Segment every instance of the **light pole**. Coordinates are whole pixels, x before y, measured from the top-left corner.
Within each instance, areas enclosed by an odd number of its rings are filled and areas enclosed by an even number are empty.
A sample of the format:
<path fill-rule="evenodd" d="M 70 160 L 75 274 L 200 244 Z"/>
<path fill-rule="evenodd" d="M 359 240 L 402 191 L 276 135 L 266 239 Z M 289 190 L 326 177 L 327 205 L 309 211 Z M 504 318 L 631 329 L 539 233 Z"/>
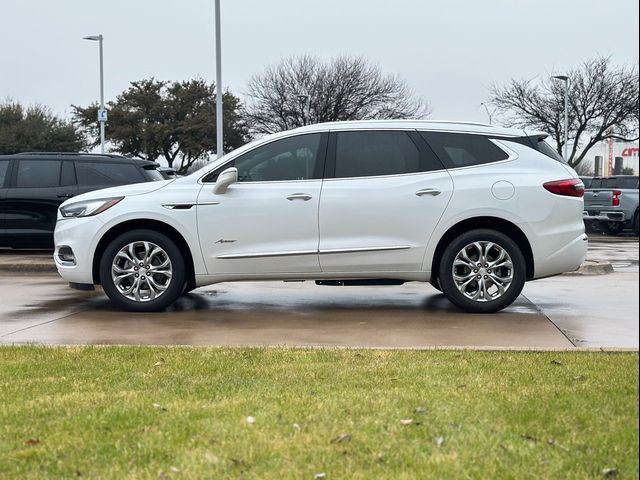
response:
<path fill-rule="evenodd" d="M 479 105 L 482 105 L 484 108 L 487 114 L 489 120 L 489 124 L 492 125 L 492 114 L 489 110 L 486 103 L 484 102 L 483 102 Z M 494 111 L 495 113 L 495 110 Z"/>
<path fill-rule="evenodd" d="M 216 155 L 219 159 L 223 154 L 223 108 L 222 85 L 221 56 L 221 35 L 220 4 L 220 0 L 215 0 L 215 25 L 216 57 L 216 148 Z"/>
<path fill-rule="evenodd" d="M 566 75 L 559 75 L 551 77 L 564 82 L 565 89 L 564 102 L 564 157 L 568 162 L 568 103 L 569 77 Z"/>
<path fill-rule="evenodd" d="M 304 126 L 309 124 L 310 110 L 310 96 L 306 94 L 296 94 L 297 98 L 299 102 L 303 105 L 303 122 Z"/>
<path fill-rule="evenodd" d="M 101 153 L 105 154 L 105 123 L 107 120 L 107 112 L 104 105 L 104 81 L 103 58 L 103 35 L 102 34 L 95 36 L 87 36 L 82 39 L 99 42 L 99 56 L 100 78 L 100 107 L 98 113 L 98 120 L 100 128 L 100 143 Z"/>

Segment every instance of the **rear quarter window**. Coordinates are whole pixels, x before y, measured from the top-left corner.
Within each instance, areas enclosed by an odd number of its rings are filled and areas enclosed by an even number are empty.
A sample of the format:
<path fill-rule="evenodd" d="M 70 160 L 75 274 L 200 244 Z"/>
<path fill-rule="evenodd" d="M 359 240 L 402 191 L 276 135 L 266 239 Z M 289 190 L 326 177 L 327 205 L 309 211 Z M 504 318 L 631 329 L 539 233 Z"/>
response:
<path fill-rule="evenodd" d="M 126 163 L 87 161 L 88 162 L 76 161 L 76 173 L 79 186 L 98 186 L 102 187 L 113 186 L 143 182 L 144 178 L 134 165 Z"/>
<path fill-rule="evenodd" d="M 509 158 L 508 154 L 494 143 L 488 137 L 481 135 L 457 133 L 431 132 L 419 132 L 440 159 L 446 168 L 458 168 L 486 164 L 505 160 Z"/>

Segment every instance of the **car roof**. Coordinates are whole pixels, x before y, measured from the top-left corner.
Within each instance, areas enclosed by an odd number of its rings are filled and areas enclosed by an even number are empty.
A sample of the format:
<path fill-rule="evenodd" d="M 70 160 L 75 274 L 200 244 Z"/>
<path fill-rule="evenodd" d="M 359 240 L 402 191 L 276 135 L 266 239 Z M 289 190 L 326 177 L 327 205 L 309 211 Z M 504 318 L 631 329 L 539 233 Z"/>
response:
<path fill-rule="evenodd" d="M 362 129 L 405 129 L 435 131 L 469 133 L 477 133 L 490 135 L 509 136 L 538 135 L 547 135 L 542 132 L 526 132 L 521 129 L 501 127 L 483 123 L 460 121 L 432 120 L 362 120 L 360 121 L 346 121 L 321 123 L 297 128 L 289 131 L 302 133 L 349 129 L 357 130 Z"/>
<path fill-rule="evenodd" d="M 159 165 L 155 162 L 142 159 L 126 157 L 121 155 L 111 154 L 101 154 L 78 152 L 22 152 L 9 155 L 0 155 L 0 159 L 4 159 L 27 158 L 31 160 L 49 160 L 53 158 L 64 159 L 99 160 L 106 160 L 116 162 L 131 163 L 135 163 L 141 166 Z"/>

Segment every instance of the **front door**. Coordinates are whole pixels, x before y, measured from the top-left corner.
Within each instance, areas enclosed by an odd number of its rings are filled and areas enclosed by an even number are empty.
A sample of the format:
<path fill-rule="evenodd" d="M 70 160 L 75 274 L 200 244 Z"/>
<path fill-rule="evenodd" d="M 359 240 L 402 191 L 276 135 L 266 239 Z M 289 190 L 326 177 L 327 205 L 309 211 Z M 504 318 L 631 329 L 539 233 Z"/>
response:
<path fill-rule="evenodd" d="M 198 228 L 201 248 L 209 274 L 242 275 L 261 275 L 289 273 L 314 273 L 320 271 L 318 259 L 318 210 L 322 185 L 322 175 L 328 134 L 305 134 L 280 139 L 259 146 L 225 164 L 204 178 L 204 185 L 199 194 L 197 208 Z M 234 165 L 238 170 L 238 183 L 232 184 L 224 194 L 213 194 L 214 182 L 220 172 Z"/>
<path fill-rule="evenodd" d="M 420 270 L 428 241 L 448 203 L 453 191 L 453 183 L 450 176 L 435 155 L 415 132 L 393 131 L 350 131 L 332 133 L 327 163 L 329 172 L 323 186 L 319 214 L 320 236 L 319 254 L 322 271 L 343 273 L 376 272 L 413 272 Z"/>

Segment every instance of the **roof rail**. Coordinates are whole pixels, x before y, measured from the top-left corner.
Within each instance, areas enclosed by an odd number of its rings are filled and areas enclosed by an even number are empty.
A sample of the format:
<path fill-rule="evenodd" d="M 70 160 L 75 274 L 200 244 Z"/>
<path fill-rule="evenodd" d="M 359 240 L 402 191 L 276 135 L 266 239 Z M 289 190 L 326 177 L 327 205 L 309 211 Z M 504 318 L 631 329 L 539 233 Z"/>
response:
<path fill-rule="evenodd" d="M 38 155 L 47 156 L 92 156 L 99 157 L 122 158 L 129 158 L 122 155 L 105 153 L 106 154 L 99 153 L 77 152 L 21 152 L 12 155 L 24 155 L 28 156 L 32 155 L 34 156 Z"/>

